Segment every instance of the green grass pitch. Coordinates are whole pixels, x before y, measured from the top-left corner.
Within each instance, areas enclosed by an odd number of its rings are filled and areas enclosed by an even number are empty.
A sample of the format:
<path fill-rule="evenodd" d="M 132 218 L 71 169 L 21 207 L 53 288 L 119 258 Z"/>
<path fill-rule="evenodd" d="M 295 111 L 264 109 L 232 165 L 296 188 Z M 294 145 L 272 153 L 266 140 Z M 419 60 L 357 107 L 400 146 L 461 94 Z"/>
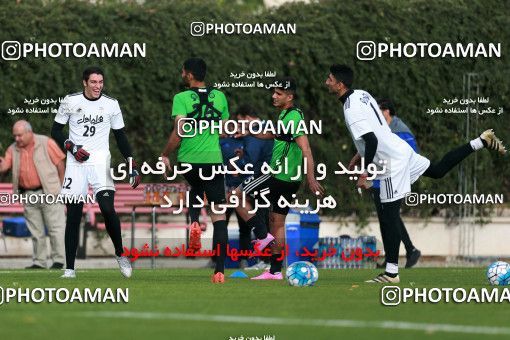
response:
<path fill-rule="evenodd" d="M 510 303 L 408 303 L 393 307 L 383 306 L 380 301 L 382 286 L 362 283 L 366 279 L 379 274 L 378 270 L 320 270 L 318 283 L 312 287 L 291 287 L 284 281 L 253 281 L 246 279 L 228 279 L 224 285 L 210 284 L 211 269 L 137 269 L 131 279 L 124 279 L 116 269 L 77 270 L 77 279 L 69 280 L 59 279 L 60 271 L 0 270 L 0 287 L 129 288 L 129 302 L 120 304 L 74 303 L 11 303 L 0 305 L 0 339 L 209 339 L 265 339 L 341 339 L 456 339 L 509 338 Z M 491 288 L 486 282 L 484 268 L 419 268 L 402 271 L 400 287 Z M 259 272 L 248 272 L 252 276 Z"/>

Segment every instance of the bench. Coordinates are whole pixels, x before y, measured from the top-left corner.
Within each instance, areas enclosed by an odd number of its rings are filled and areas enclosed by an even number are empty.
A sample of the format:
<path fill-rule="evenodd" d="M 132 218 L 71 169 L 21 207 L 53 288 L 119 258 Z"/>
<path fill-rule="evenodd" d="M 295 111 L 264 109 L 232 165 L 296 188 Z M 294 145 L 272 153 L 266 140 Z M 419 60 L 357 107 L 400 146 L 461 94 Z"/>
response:
<path fill-rule="evenodd" d="M 170 214 L 177 208 L 160 208 L 159 206 L 143 205 L 145 198 L 145 186 L 150 185 L 161 185 L 158 183 L 145 183 L 141 184 L 135 189 L 131 188 L 130 184 L 126 183 L 116 183 L 115 188 L 116 188 L 114 206 L 116 212 L 120 217 L 127 215 L 131 216 L 131 222 L 121 221 L 121 230 L 131 229 L 131 248 L 134 247 L 134 234 L 136 229 L 152 229 L 151 235 L 152 243 L 154 243 L 155 235 L 155 229 L 170 228 L 176 228 L 185 230 L 186 234 L 186 241 L 188 238 L 189 226 L 190 222 L 187 209 L 183 209 L 184 218 L 182 222 L 157 222 L 157 216 L 163 214 Z M 96 216 L 101 214 L 98 203 L 93 204 L 87 204 L 84 206 L 85 224 L 83 231 L 83 243 L 81 243 L 77 254 L 78 258 L 85 258 L 87 230 L 105 230 L 105 222 L 98 222 Z M 155 223 L 136 221 L 136 214 L 151 214 Z M 189 190 L 187 185 L 179 183 L 166 183 L 165 186 L 174 188 L 175 191 L 184 191 Z M 201 227 L 205 231 L 208 214 L 205 209 L 201 209 L 201 214 L 202 218 Z M 90 190 L 89 194 L 93 194 Z"/>

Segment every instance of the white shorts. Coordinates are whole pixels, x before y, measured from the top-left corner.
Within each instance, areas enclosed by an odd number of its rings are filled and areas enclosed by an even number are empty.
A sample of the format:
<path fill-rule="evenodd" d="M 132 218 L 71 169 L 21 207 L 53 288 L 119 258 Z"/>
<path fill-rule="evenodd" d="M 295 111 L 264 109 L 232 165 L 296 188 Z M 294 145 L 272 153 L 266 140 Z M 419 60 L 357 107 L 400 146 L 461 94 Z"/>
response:
<path fill-rule="evenodd" d="M 430 160 L 414 152 L 412 152 L 406 161 L 392 162 L 392 166 L 390 176 L 380 180 L 380 194 L 381 202 L 392 202 L 404 198 L 407 193 L 411 192 L 411 186 L 426 170 L 430 165 Z"/>
<path fill-rule="evenodd" d="M 85 197 L 88 193 L 88 186 L 90 185 L 93 190 L 94 196 L 100 191 L 107 190 L 111 190 L 115 191 L 114 183 L 111 175 L 109 157 L 108 160 L 102 164 L 93 164 L 89 165 L 81 164 L 67 164 L 66 168 L 64 181 L 61 192 L 64 195 L 80 196 Z"/>

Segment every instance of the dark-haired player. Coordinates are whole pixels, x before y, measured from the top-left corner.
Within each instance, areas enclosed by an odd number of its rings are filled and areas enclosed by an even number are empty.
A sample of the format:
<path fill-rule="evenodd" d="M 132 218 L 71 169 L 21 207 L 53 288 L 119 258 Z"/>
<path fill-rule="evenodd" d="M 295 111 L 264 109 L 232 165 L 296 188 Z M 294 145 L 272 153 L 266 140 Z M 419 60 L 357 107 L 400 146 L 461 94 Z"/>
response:
<path fill-rule="evenodd" d="M 411 146 L 415 152 L 419 153 L 417 143 L 415 137 L 409 128 L 396 114 L 395 107 L 392 101 L 387 98 L 377 99 L 378 105 L 391 131 Z M 403 220 L 399 218 L 400 229 L 401 233 L 401 239 L 406 251 L 406 261 L 405 268 L 411 268 L 417 263 L 422 253 L 413 244 L 408 233 Z M 374 180 L 371 190 L 378 217 L 381 215 L 382 211 L 380 196 L 380 181 Z M 381 235 L 385 232 L 381 227 Z M 377 266 L 385 267 L 385 263 Z"/>
<path fill-rule="evenodd" d="M 83 92 L 67 95 L 62 102 L 54 121 L 51 135 L 67 152 L 67 158 L 65 176 L 61 193 L 65 195 L 84 196 L 88 194 L 88 186 L 91 186 L 105 221 L 107 231 L 114 245 L 116 257 L 122 276 L 129 277 L 133 274 L 129 259 L 122 255 L 123 249 L 119 219 L 114 208 L 114 199 L 115 189 L 110 170 L 109 132 L 113 131 L 119 149 L 127 162 L 131 162 L 133 170 L 129 175 L 132 187 L 136 188 L 140 182 L 140 177 L 136 167 L 131 149 L 124 131 L 124 123 L 121 110 L 117 100 L 108 96 L 103 93 L 104 79 L 104 72 L 99 67 L 89 67 L 83 71 Z M 68 203 L 67 208 L 67 215 L 65 235 L 66 269 L 62 278 L 76 278 L 74 266 L 79 237 L 79 227 L 82 216 L 83 203 Z M 64 126 L 69 123 L 69 136 L 67 140 L 63 134 Z"/>
<path fill-rule="evenodd" d="M 224 178 L 224 174 L 215 174 L 213 178 L 209 180 L 201 179 L 200 173 L 205 177 L 210 177 L 214 167 L 222 165 L 223 161 L 219 140 L 219 129 L 208 129 L 199 133 L 194 129 L 203 120 L 207 120 L 212 123 L 220 124 L 229 118 L 228 104 L 225 95 L 220 91 L 206 87 L 205 81 L 206 71 L 206 62 L 199 58 L 189 58 L 184 62 L 181 75 L 184 84 L 188 89 L 175 95 L 173 99 L 172 113 L 175 123 L 166 146 L 162 153 L 164 163 L 170 168 L 168 155 L 178 148 L 177 161 L 181 163 L 187 163 L 192 165 L 192 170 L 183 175 L 191 186 L 190 197 L 202 196 L 205 191 L 208 202 L 213 202 L 216 206 L 226 202 Z M 212 283 L 224 283 L 224 265 L 228 240 L 226 214 L 218 214 L 211 212 L 210 216 L 213 223 L 213 250 L 220 246 L 220 253 L 215 258 L 215 269 L 212 278 Z M 191 220 L 189 247 L 197 250 L 201 248 L 200 236 L 201 232 L 196 211 L 190 210 Z M 187 128 L 192 127 L 193 132 Z"/>
<path fill-rule="evenodd" d="M 422 175 L 432 178 L 441 178 L 456 165 L 476 150 L 487 148 L 504 154 L 506 150 L 502 143 L 494 134 L 493 130 L 487 130 L 478 137 L 468 143 L 448 152 L 438 163 L 432 163 L 426 158 L 418 154 L 404 141 L 392 133 L 381 112 L 375 99 L 367 92 L 363 90 L 352 90 L 353 78 L 353 70 L 347 66 L 335 64 L 330 67 L 330 72 L 325 83 L 331 93 L 337 96 L 343 105 L 345 122 L 358 152 L 351 161 L 351 165 L 358 163 L 361 157 L 365 157 L 365 167 L 372 163 L 379 167 L 382 161 L 387 161 L 387 172 L 376 177 L 380 182 L 380 194 L 382 210 L 380 223 L 385 232 L 382 236 L 385 250 L 386 262 L 386 271 L 368 282 L 375 283 L 399 283 L 398 258 L 401 239 L 399 223 L 401 202 L 405 195 L 410 192 L 412 184 Z M 366 189 L 370 186 L 367 180 L 368 175 L 366 172 L 360 176 L 357 186 Z"/>
<path fill-rule="evenodd" d="M 270 214 L 270 233 L 267 232 L 267 226 L 259 214 L 248 212 L 254 208 L 250 202 L 236 208 L 239 214 L 254 231 L 256 238 L 255 247 L 262 250 L 271 244 L 271 268 L 252 280 L 282 280 L 282 251 L 285 246 L 285 218 L 289 211 L 289 207 L 280 207 L 277 202 L 282 196 L 289 202 L 294 202 L 293 196 L 298 190 L 303 179 L 302 172 L 298 175 L 298 167 L 303 167 L 303 157 L 307 159 L 306 179 L 310 190 L 314 193 L 324 194 L 324 190 L 314 176 L 314 160 L 307 136 L 302 131 L 290 129 L 289 133 L 273 135 L 269 133 L 265 134 L 257 134 L 256 137 L 269 139 L 274 138 L 274 142 L 270 166 L 274 171 L 281 165 L 284 170 L 277 174 L 260 175 L 258 178 L 253 176 L 244 181 L 242 185 L 236 189 L 236 195 L 241 199 L 243 192 L 258 198 L 255 194 L 269 189 L 266 197 L 272 205 L 272 210 Z M 293 123 L 296 128 L 304 118 L 302 111 L 295 106 L 296 92 L 297 87 L 294 78 L 287 77 L 279 80 L 283 87 L 275 87 L 272 97 L 274 106 L 280 110 L 278 118 L 286 127 Z M 285 160 L 289 168 L 284 169 Z"/>

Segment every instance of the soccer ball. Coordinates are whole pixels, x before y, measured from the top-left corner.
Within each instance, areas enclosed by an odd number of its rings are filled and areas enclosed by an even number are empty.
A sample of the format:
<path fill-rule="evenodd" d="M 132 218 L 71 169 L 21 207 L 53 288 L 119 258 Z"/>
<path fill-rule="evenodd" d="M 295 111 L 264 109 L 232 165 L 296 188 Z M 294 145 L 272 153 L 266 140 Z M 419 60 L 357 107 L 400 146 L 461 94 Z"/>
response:
<path fill-rule="evenodd" d="M 292 263 L 287 269 L 286 272 L 286 276 L 288 283 L 292 286 L 312 286 L 318 279 L 318 271 L 316 267 L 312 263 L 305 261 L 300 261 Z"/>
<path fill-rule="evenodd" d="M 493 263 L 488 267 L 487 272 L 487 279 L 491 285 L 508 285 L 510 282 L 510 264 L 502 261 L 498 261 Z"/>

